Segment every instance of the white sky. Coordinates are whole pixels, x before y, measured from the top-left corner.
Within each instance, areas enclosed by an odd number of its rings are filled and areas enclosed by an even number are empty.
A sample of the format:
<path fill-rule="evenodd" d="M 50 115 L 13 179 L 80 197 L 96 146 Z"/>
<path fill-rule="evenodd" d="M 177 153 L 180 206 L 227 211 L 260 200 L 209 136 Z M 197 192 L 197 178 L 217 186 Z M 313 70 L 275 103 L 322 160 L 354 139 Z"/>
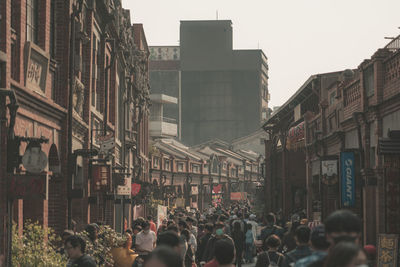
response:
<path fill-rule="evenodd" d="M 370 58 L 375 51 L 390 42 L 383 37 L 394 37 L 400 34 L 400 0 L 242 0 L 122 0 L 124 8 L 130 9 L 133 23 L 143 23 L 148 45 L 179 45 L 179 32 L 180 20 L 215 20 L 217 11 L 220 20 L 227 19 L 232 20 L 233 26 L 234 49 L 262 49 L 268 58 L 269 62 L 269 88 L 271 96 L 270 107 L 281 105 L 313 74 L 337 71 L 349 68 L 356 68 L 365 58 Z"/>

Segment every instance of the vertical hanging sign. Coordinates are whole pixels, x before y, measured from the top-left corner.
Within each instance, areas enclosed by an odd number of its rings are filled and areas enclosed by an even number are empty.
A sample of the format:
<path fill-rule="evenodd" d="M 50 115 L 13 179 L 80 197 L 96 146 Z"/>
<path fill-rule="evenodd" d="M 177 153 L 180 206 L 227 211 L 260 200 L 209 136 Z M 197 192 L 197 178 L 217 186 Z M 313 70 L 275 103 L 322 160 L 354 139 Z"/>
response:
<path fill-rule="evenodd" d="M 341 155 L 341 203 L 342 207 L 353 207 L 355 204 L 355 175 L 354 166 L 355 162 L 354 157 L 354 152 L 342 152 Z"/>

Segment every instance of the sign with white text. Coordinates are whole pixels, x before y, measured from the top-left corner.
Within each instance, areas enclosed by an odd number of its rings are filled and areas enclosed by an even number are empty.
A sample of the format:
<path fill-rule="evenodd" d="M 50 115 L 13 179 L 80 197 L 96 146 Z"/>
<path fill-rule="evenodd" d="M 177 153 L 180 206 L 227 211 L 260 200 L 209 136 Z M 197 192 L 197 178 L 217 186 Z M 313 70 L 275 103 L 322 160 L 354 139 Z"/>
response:
<path fill-rule="evenodd" d="M 354 152 L 342 152 L 341 155 L 341 203 L 342 207 L 353 207 L 355 204 L 355 177 L 354 166 L 355 162 L 354 157 Z"/>

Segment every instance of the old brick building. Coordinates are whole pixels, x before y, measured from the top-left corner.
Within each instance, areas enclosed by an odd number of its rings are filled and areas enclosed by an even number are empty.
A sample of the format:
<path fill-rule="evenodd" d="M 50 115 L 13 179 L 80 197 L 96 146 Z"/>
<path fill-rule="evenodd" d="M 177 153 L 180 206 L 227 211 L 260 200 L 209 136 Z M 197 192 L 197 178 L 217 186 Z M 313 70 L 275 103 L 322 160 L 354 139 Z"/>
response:
<path fill-rule="evenodd" d="M 1 19 L 0 24 L 0 158 L 2 162 L 0 169 L 0 228 L 0 255 L 6 251 L 7 243 L 6 235 L 10 211 L 14 211 L 13 218 L 21 228 L 25 219 L 39 220 L 44 226 L 54 227 L 58 232 L 75 223 L 79 230 L 88 223 L 102 221 L 120 230 L 125 217 L 129 227 L 132 210 L 130 191 L 131 179 L 141 180 L 148 178 L 148 106 L 149 102 L 148 65 L 149 54 L 142 25 L 131 25 L 130 11 L 123 9 L 119 0 L 43 0 L 5 0 L 0 2 Z M 31 180 L 43 177 L 48 180 L 47 198 L 31 199 L 26 196 L 13 194 L 12 181 L 19 182 L 18 178 Z M 42 170 L 30 167 L 23 159 L 24 165 L 20 161 L 20 156 L 32 152 L 31 147 L 41 148 L 41 157 L 50 160 Z M 105 176 L 107 189 L 103 190 L 100 185 L 101 176 L 95 174 L 107 169 L 110 174 Z M 117 194 L 126 194 L 122 200 Z"/>
<path fill-rule="evenodd" d="M 398 37 L 382 49 L 378 49 L 374 55 L 360 64 L 357 69 L 321 75 L 313 75 L 267 122 L 263 127 L 272 137 L 266 144 L 266 163 L 268 171 L 266 178 L 266 190 L 270 193 L 269 210 L 275 211 L 283 207 L 283 214 L 287 216 L 296 211 L 293 207 L 297 197 L 292 189 L 297 183 L 304 191 L 301 208 L 306 210 L 309 220 L 323 220 L 331 212 L 340 208 L 351 209 L 363 219 L 363 236 L 365 244 L 376 243 L 377 235 L 381 233 L 400 234 L 400 200 L 399 196 L 400 152 L 397 139 L 396 130 L 400 130 L 400 78 L 399 73 L 400 43 Z M 302 154 L 298 159 L 302 164 L 289 164 L 294 151 Z"/>

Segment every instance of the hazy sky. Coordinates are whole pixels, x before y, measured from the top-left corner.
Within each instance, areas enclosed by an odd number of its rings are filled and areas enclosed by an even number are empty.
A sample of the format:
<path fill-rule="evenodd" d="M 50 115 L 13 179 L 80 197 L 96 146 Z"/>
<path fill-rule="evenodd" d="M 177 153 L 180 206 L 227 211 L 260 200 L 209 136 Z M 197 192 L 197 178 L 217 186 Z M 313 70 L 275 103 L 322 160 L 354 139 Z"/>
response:
<path fill-rule="evenodd" d="M 146 36 L 149 45 L 179 45 L 179 32 L 180 20 L 215 20 L 218 9 L 218 19 L 223 20 L 228 19 L 233 21 L 233 37 L 234 49 L 262 49 L 269 59 L 269 88 L 271 96 L 270 107 L 283 104 L 311 75 L 318 73 L 332 72 L 349 68 L 356 68 L 365 58 L 370 58 L 375 51 L 390 41 L 383 37 L 394 37 L 400 34 L 400 0 L 249 0 L 245 1 L 241 0 L 122 0 L 124 8 L 130 9 L 133 23 L 143 23 Z"/>

